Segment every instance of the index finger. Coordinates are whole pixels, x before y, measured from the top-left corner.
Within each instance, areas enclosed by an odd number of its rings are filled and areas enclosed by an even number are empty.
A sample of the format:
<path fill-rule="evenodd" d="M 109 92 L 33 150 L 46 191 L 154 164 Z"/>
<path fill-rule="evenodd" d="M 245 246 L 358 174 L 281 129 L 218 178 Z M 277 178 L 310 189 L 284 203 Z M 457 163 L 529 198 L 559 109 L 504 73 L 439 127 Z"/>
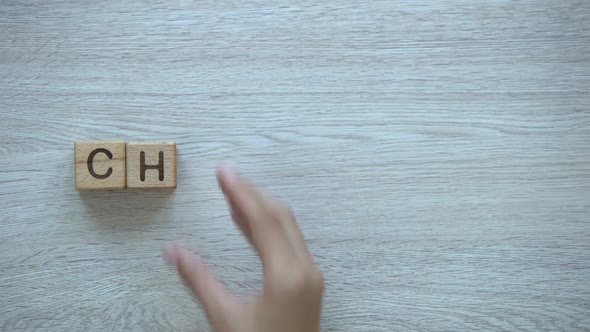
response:
<path fill-rule="evenodd" d="M 240 225 L 240 227 L 247 227 L 247 231 L 249 235 L 249 239 L 261 258 L 264 269 L 282 266 L 281 265 L 291 261 L 294 255 L 293 250 L 283 228 L 273 215 L 263 194 L 253 185 L 240 177 L 237 173 L 227 166 L 223 166 L 217 170 L 218 180 L 221 188 L 226 197 L 232 211 L 241 221 L 244 225 Z"/>

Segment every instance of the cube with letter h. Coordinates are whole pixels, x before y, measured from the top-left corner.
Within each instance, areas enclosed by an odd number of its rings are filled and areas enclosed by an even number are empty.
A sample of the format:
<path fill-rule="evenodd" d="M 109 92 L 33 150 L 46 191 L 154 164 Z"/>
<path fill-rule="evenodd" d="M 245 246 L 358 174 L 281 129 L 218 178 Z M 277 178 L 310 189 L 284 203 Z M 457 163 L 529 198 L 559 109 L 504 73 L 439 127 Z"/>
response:
<path fill-rule="evenodd" d="M 140 189 L 165 188 L 172 189 L 176 188 L 176 143 L 155 143 L 133 142 L 127 144 L 126 154 L 127 158 L 127 187 L 130 189 Z"/>
<path fill-rule="evenodd" d="M 127 188 L 134 189 L 176 189 L 176 144 L 167 142 L 159 143 L 138 142 L 130 143 L 119 141 L 88 141 L 88 142 L 75 142 L 75 166 L 76 186 L 77 190 L 122 190 Z"/>

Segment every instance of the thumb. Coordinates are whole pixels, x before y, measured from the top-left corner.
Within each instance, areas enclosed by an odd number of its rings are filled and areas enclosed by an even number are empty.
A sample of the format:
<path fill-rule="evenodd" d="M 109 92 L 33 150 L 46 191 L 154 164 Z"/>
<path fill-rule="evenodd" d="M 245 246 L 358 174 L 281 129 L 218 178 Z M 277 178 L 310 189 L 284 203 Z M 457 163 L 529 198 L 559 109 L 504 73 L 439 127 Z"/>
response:
<path fill-rule="evenodd" d="M 209 320 L 210 324 L 214 326 L 216 330 L 229 321 L 228 314 L 234 311 L 237 305 L 236 299 L 230 294 L 216 277 L 212 273 L 200 257 L 186 249 L 172 244 L 168 244 L 163 247 L 164 259 L 170 264 L 176 267 L 182 279 L 186 282 L 198 299 L 202 306 Z"/>

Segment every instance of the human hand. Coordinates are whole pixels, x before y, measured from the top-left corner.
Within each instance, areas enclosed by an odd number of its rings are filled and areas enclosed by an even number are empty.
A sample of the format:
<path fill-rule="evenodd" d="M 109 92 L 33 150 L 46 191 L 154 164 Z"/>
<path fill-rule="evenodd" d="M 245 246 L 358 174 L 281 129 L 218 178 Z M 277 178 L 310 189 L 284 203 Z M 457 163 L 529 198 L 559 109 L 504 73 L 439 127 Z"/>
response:
<path fill-rule="evenodd" d="M 257 294 L 244 300 L 229 292 L 214 276 L 200 257 L 184 248 L 170 244 L 164 246 L 163 253 L 166 261 L 177 268 L 180 275 L 192 290 L 201 304 L 212 328 L 217 332 L 319 332 L 319 326 L 323 288 L 323 277 L 314 262 L 291 210 L 287 205 L 275 198 L 263 193 L 252 184 L 226 167 L 217 170 L 218 182 L 226 198 L 235 223 L 256 250 L 261 259 L 263 267 L 263 289 Z"/>

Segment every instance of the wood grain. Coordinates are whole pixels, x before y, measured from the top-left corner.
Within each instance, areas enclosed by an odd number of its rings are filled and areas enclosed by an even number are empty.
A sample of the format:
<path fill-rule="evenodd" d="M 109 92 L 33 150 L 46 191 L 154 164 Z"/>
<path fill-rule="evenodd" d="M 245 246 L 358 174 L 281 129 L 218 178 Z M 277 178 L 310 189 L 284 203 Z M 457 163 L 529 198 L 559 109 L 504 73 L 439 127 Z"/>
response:
<path fill-rule="evenodd" d="M 327 283 L 322 331 L 585 331 L 590 329 L 590 5 L 588 1 L 495 0 L 477 1 L 253 1 L 3 1 L 0 5 L 0 303 L 0 331 L 207 331 L 206 319 L 173 273 L 161 262 L 160 247 L 165 240 L 182 240 L 208 259 L 216 273 L 234 290 L 253 291 L 261 285 L 260 263 L 231 222 L 214 177 L 214 166 L 229 159 L 246 175 L 291 203 Z M 78 140 L 177 141 L 179 186 L 175 192 L 78 193 L 74 188 L 72 143 Z"/>

